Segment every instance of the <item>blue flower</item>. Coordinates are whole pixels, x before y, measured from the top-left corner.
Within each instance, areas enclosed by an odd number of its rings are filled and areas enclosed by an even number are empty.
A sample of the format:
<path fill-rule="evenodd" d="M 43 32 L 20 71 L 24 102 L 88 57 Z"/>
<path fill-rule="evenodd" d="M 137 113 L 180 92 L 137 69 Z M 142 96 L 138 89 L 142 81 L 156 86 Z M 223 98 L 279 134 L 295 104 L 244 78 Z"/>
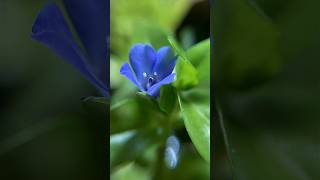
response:
<path fill-rule="evenodd" d="M 63 0 L 64 5 L 79 39 L 81 44 L 76 43 L 73 35 L 70 30 L 62 13 L 57 5 L 51 2 L 50 2 L 41 10 L 36 19 L 32 28 L 32 38 L 44 44 L 66 61 L 74 66 L 88 80 L 100 91 L 102 95 L 106 97 L 108 96 L 109 82 L 109 64 L 107 60 L 109 51 L 108 48 L 109 24 L 109 0 Z"/>
<path fill-rule="evenodd" d="M 120 74 L 121 74 L 134 83 L 141 91 L 146 93 L 151 96 L 158 97 L 159 95 L 160 88 L 162 85 L 169 84 L 174 81 L 175 75 L 173 72 L 176 62 L 177 57 L 174 54 L 171 48 L 167 46 L 162 47 L 156 52 L 153 47 L 149 45 L 137 44 L 131 48 L 129 55 L 130 66 L 127 62 L 123 64 L 120 70 Z"/>

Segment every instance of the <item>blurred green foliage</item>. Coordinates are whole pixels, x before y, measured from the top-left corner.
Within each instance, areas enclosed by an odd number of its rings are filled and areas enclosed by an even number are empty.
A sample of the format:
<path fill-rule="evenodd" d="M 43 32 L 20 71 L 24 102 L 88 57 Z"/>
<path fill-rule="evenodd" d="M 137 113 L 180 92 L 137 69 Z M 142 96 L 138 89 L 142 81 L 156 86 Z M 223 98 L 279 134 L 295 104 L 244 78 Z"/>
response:
<path fill-rule="evenodd" d="M 182 21 L 182 19 L 191 7 L 191 1 L 187 0 L 147 0 L 138 1 L 124 0 L 111 0 L 110 5 L 111 9 L 111 20 L 110 24 L 111 30 L 110 36 L 111 38 L 110 45 L 112 48 L 112 52 L 125 60 L 131 46 L 136 43 L 152 43 L 156 49 L 166 44 L 166 33 L 173 33 Z"/>
<path fill-rule="evenodd" d="M 319 111 L 320 106 L 319 75 L 320 22 L 316 20 L 319 16 L 319 1 L 308 0 L 304 1 L 290 0 L 281 1 L 273 0 L 266 1 L 258 0 L 237 0 L 223 1 L 219 0 L 214 3 L 213 33 L 214 37 L 214 63 L 215 99 L 217 100 L 218 132 L 214 138 L 220 142 L 224 141 L 226 149 L 222 149 L 218 144 L 214 154 L 216 166 L 224 168 L 213 169 L 215 179 L 286 180 L 319 179 L 320 145 L 319 140 L 320 136 Z"/>

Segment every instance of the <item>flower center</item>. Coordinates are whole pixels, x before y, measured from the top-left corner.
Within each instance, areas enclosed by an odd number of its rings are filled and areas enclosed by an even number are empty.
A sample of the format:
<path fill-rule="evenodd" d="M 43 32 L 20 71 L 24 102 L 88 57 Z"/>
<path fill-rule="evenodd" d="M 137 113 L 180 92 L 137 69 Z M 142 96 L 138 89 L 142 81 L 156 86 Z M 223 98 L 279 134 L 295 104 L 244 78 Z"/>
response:
<path fill-rule="evenodd" d="M 148 74 L 144 72 L 143 75 L 145 79 L 145 89 L 147 90 L 152 86 L 157 83 L 157 73 L 155 72 L 151 73 L 153 74 Z"/>
<path fill-rule="evenodd" d="M 150 84 L 152 84 L 154 82 L 154 78 L 153 77 L 149 77 L 148 82 Z"/>

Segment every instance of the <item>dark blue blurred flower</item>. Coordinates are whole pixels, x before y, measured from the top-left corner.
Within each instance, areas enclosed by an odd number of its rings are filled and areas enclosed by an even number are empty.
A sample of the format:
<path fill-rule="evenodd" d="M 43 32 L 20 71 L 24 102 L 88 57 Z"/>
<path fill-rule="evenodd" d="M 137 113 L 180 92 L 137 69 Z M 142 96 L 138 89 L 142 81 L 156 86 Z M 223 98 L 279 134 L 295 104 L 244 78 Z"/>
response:
<path fill-rule="evenodd" d="M 109 24 L 109 0 L 63 0 L 64 5 L 79 38 L 81 45 L 77 44 L 65 20 L 63 15 L 58 6 L 50 2 L 42 9 L 38 15 L 32 28 L 32 38 L 44 44 L 69 63 L 73 65 L 78 70 L 106 97 L 108 96 L 109 82 L 109 64 L 107 61 L 109 51 L 108 48 Z"/>
<path fill-rule="evenodd" d="M 130 65 L 127 62 L 122 65 L 120 72 L 124 76 L 135 84 L 141 91 L 146 93 L 151 96 L 155 97 L 159 96 L 160 87 L 165 84 L 168 84 L 174 81 L 175 73 L 173 73 L 177 58 L 170 47 L 165 46 L 161 48 L 156 52 L 151 45 L 136 44 L 130 51 L 129 57 Z"/>

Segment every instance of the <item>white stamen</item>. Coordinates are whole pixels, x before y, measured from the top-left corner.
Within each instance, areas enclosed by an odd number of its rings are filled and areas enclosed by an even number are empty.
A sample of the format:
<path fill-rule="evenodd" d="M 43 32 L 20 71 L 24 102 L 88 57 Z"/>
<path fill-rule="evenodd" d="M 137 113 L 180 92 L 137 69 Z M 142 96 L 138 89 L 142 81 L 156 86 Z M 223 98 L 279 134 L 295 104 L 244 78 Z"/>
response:
<path fill-rule="evenodd" d="M 146 78 L 147 76 L 146 72 L 143 72 L 143 77 Z"/>
<path fill-rule="evenodd" d="M 157 76 L 157 72 L 154 72 L 154 75 Z"/>

